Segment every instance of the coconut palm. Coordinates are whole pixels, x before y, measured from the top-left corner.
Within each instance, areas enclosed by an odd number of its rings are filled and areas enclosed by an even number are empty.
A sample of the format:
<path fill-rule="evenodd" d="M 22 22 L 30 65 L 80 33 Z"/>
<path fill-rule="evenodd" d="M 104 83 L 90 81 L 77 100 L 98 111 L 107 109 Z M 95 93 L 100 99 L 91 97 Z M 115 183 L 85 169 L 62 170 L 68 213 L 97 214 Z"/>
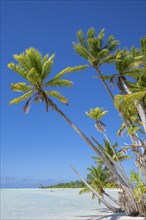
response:
<path fill-rule="evenodd" d="M 71 121 L 57 106 L 52 99 L 52 97 L 57 99 L 66 105 L 68 102 L 66 98 L 56 90 L 46 90 L 46 87 L 54 87 L 71 86 L 72 83 L 68 80 L 62 79 L 62 78 L 66 73 L 71 72 L 78 71 L 86 68 L 87 65 L 84 66 L 68 67 L 58 73 L 51 79 L 47 82 L 47 77 L 50 76 L 53 63 L 54 54 L 51 56 L 45 55 L 43 58 L 40 52 L 33 48 L 29 48 L 23 53 L 19 55 L 14 55 L 14 59 L 19 63 L 17 64 L 11 63 L 7 66 L 16 72 L 26 80 L 29 84 L 28 85 L 24 82 L 12 84 L 11 89 L 18 92 L 26 92 L 23 95 L 10 101 L 10 104 L 16 104 L 22 101 L 26 100 L 24 107 L 24 111 L 27 112 L 31 101 L 40 102 L 44 102 L 46 106 L 46 112 L 49 108 L 53 108 L 58 114 L 62 116 L 67 123 L 83 138 L 86 142 L 98 155 L 100 157 L 104 160 L 106 164 L 116 176 L 120 183 L 127 186 L 127 184 L 117 171 L 115 167 L 110 163 L 108 159 L 104 157 L 103 153 L 98 149 L 93 144 L 79 128 L 74 125 Z"/>
<path fill-rule="evenodd" d="M 27 100 L 25 105 L 24 107 L 24 111 L 27 112 L 31 101 L 40 102 L 44 102 L 46 106 L 46 111 L 48 111 L 48 107 L 52 107 L 53 103 L 50 98 L 51 97 L 57 98 L 61 103 L 66 104 L 68 103 L 68 100 L 60 93 L 56 90 L 47 90 L 48 87 L 61 87 L 65 86 L 70 87 L 72 84 L 72 82 L 68 80 L 62 78 L 66 73 L 71 72 L 78 71 L 83 69 L 87 67 L 88 66 L 84 66 L 68 67 L 66 68 L 57 74 L 53 78 L 48 81 L 47 82 L 47 78 L 51 73 L 52 68 L 53 64 L 53 61 L 55 54 L 49 57 L 48 54 L 46 56 L 42 57 L 41 53 L 37 51 L 37 50 L 33 48 L 30 48 L 24 51 L 26 52 L 19 55 L 14 55 L 14 59 L 18 61 L 18 64 L 10 63 L 9 62 L 8 67 L 16 72 L 24 78 L 29 84 L 28 86 L 25 82 L 21 82 L 17 83 L 11 85 L 11 89 L 15 91 L 24 93 L 23 95 L 10 101 L 10 104 L 17 104 L 21 101 Z"/>
<path fill-rule="evenodd" d="M 108 187 L 109 185 L 110 184 L 114 186 L 115 180 L 116 179 L 111 178 L 110 172 L 104 167 L 103 168 L 102 164 L 98 164 L 96 167 L 92 166 L 89 168 L 87 169 L 91 172 L 87 175 L 87 181 L 95 191 L 99 193 L 100 196 L 102 196 L 104 195 L 111 199 L 112 201 L 118 205 L 119 205 L 118 201 L 111 196 L 107 193 L 106 192 L 104 188 Z M 78 193 L 81 195 L 84 193 L 87 193 L 91 191 L 88 187 L 87 187 L 83 189 Z M 92 196 L 93 200 L 95 198 L 95 194 L 93 193 L 92 192 Z M 101 202 L 99 198 L 99 203 Z"/>
<path fill-rule="evenodd" d="M 78 172 L 71 164 L 71 167 L 78 176 L 87 187 L 87 191 L 90 190 L 98 199 L 100 201 L 108 208 L 110 208 L 108 209 L 114 212 L 120 212 L 122 211 L 121 208 L 119 208 L 115 207 L 105 200 L 103 196 L 101 196 L 94 188 L 93 189 L 91 185 L 87 183 L 87 182 Z M 117 203 L 117 201 L 114 202 Z"/>
<path fill-rule="evenodd" d="M 73 42 L 73 46 L 77 54 L 78 54 L 82 57 L 87 60 L 92 67 L 95 68 L 98 73 L 100 78 L 102 81 L 112 100 L 114 100 L 114 97 L 107 84 L 105 81 L 104 77 L 102 75 L 100 68 L 101 65 L 106 64 L 112 63 L 115 61 L 115 57 L 113 54 L 119 43 L 119 41 L 115 40 L 114 36 L 112 35 L 109 36 L 105 44 L 104 42 L 105 32 L 102 28 L 97 36 L 95 36 L 96 32 L 95 32 L 94 28 L 90 28 L 87 33 L 87 37 L 86 38 L 82 31 L 83 30 L 78 31 L 77 33 L 78 43 Z"/>

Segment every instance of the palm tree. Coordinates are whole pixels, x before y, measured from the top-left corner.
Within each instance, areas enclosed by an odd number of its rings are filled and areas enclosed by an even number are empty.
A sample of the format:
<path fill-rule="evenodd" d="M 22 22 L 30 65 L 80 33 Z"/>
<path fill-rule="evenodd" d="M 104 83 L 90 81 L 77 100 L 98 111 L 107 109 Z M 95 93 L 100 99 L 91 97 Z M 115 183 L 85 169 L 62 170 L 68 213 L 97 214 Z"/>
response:
<path fill-rule="evenodd" d="M 49 107 L 52 107 L 53 103 L 49 97 L 53 97 L 58 99 L 61 103 L 67 104 L 68 102 L 67 98 L 66 98 L 56 90 L 46 90 L 47 87 L 61 87 L 65 86 L 70 87 L 72 84 L 72 82 L 68 80 L 62 78 L 66 73 L 71 72 L 78 71 L 83 69 L 87 67 L 87 65 L 83 66 L 69 67 L 66 68 L 60 72 L 54 77 L 48 81 L 47 82 L 47 78 L 50 74 L 52 69 L 53 64 L 53 60 L 55 56 L 55 54 L 49 57 L 48 54 L 46 56 L 42 57 L 41 53 L 36 50 L 37 49 L 31 48 L 24 51 L 26 52 L 19 55 L 14 55 L 14 59 L 18 61 L 18 64 L 10 63 L 9 62 L 8 67 L 16 72 L 26 80 L 29 84 L 28 86 L 25 82 L 21 82 L 14 84 L 11 85 L 11 89 L 18 92 L 22 92 L 25 93 L 21 96 L 10 101 L 10 104 L 17 104 L 21 101 L 27 100 L 25 105 L 24 107 L 24 111 L 27 112 L 31 101 L 40 102 L 44 102 L 46 105 L 46 110 L 47 112 Z"/>
<path fill-rule="evenodd" d="M 92 166 L 89 168 L 87 169 L 91 172 L 87 175 L 87 181 L 95 191 L 99 193 L 100 196 L 102 196 L 104 195 L 111 199 L 115 204 L 119 205 L 118 201 L 111 196 L 107 193 L 106 192 L 104 188 L 108 187 L 109 185 L 110 184 L 114 186 L 115 182 L 115 179 L 113 178 L 111 178 L 111 172 L 110 174 L 109 170 L 102 166 L 102 164 L 98 164 L 96 167 Z M 90 192 L 90 189 L 87 187 L 83 189 L 79 192 L 80 196 L 81 194 Z M 95 198 L 95 194 L 93 192 L 92 194 L 92 198 Z M 100 200 L 99 201 L 100 203 Z"/>
<path fill-rule="evenodd" d="M 46 112 L 49 108 L 53 108 L 58 114 L 62 116 L 67 123 L 83 138 L 86 142 L 98 155 L 98 156 L 102 158 L 105 163 L 114 174 L 122 185 L 127 186 L 126 182 L 120 175 L 115 168 L 110 162 L 107 158 L 105 158 L 102 152 L 94 146 L 94 145 L 89 139 L 79 128 L 74 125 L 71 121 L 57 106 L 52 99 L 52 97 L 57 99 L 63 103 L 67 105 L 67 99 L 61 94 L 55 90 L 46 90 L 46 87 L 66 86 L 70 86 L 73 84 L 69 80 L 61 79 L 66 73 L 71 72 L 78 71 L 87 68 L 87 65 L 84 66 L 68 67 L 58 73 L 51 79 L 47 82 L 47 78 L 51 73 L 51 71 L 53 64 L 54 53 L 52 56 L 45 55 L 43 58 L 42 54 L 33 48 L 29 48 L 23 53 L 19 55 L 14 55 L 14 59 L 19 63 L 17 64 L 11 63 L 7 66 L 21 76 L 29 83 L 28 85 L 24 82 L 12 84 L 11 89 L 18 92 L 27 92 L 21 96 L 10 101 L 10 104 L 16 104 L 22 101 L 27 100 L 24 106 L 24 111 L 27 112 L 31 101 L 40 102 L 44 102 L 46 106 Z"/>
<path fill-rule="evenodd" d="M 121 208 L 117 208 L 113 206 L 103 198 L 104 197 L 100 195 L 98 191 L 97 191 L 93 188 L 92 187 L 92 186 L 88 184 L 86 180 L 84 180 L 84 179 L 72 165 L 71 166 L 71 167 L 78 176 L 87 187 L 87 191 L 90 190 L 98 199 L 100 201 L 108 208 L 110 208 L 108 209 L 114 212 L 120 212 L 122 211 Z M 117 203 L 117 201 L 114 202 Z"/>
<path fill-rule="evenodd" d="M 93 67 L 97 72 L 99 77 L 113 102 L 114 102 L 114 97 L 109 87 L 106 82 L 107 77 L 103 76 L 101 71 L 100 68 L 103 64 L 107 64 L 114 63 L 117 59 L 114 53 L 114 52 L 117 48 L 119 44 L 119 41 L 115 40 L 114 36 L 110 35 L 107 40 L 105 44 L 104 41 L 105 34 L 104 29 L 101 29 L 101 30 L 97 36 L 95 36 L 95 30 L 92 28 L 90 28 L 87 33 L 87 39 L 85 36 L 82 31 L 83 30 L 78 31 L 77 34 L 78 43 L 73 43 L 73 46 L 77 54 L 78 54 L 82 57 L 87 60 L 91 67 Z M 121 112 L 119 112 L 124 122 L 127 129 L 128 129 L 129 125 L 129 124 L 124 116 Z M 136 142 L 133 136 L 131 134 L 130 136 L 131 140 L 134 146 Z M 108 77 L 108 79 L 110 78 L 112 77 Z"/>
<path fill-rule="evenodd" d="M 112 63 L 115 61 L 115 57 L 113 54 L 119 43 L 119 41 L 115 40 L 114 36 L 113 35 L 109 36 L 109 37 L 106 43 L 104 43 L 104 40 L 105 32 L 102 28 L 96 38 L 95 36 L 96 32 L 95 31 L 93 28 L 90 28 L 87 33 L 87 40 L 83 33 L 80 29 L 77 33 L 78 43 L 73 43 L 73 46 L 76 52 L 82 57 L 88 61 L 91 66 L 91 67 L 95 68 L 98 74 L 110 96 L 113 101 L 114 99 L 114 97 L 107 84 L 103 76 L 102 75 L 100 68 L 101 65 L 106 64 Z"/>

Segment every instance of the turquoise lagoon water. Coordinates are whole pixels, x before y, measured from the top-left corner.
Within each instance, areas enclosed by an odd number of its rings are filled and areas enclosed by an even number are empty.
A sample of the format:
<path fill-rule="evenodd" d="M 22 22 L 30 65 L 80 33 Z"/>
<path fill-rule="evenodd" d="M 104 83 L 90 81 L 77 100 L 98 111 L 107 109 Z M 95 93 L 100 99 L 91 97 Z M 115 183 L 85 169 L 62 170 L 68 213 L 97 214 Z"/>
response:
<path fill-rule="evenodd" d="M 105 205 L 99 205 L 97 199 L 92 199 L 90 194 L 78 195 L 80 189 L 1 189 L 1 220 L 46 220 L 48 219 L 57 220 L 61 219 L 66 220 L 73 219 L 71 220 L 78 219 L 90 219 L 100 214 L 100 212 L 106 211 Z M 110 189 L 110 194 L 115 197 L 119 196 L 116 190 L 111 191 Z"/>

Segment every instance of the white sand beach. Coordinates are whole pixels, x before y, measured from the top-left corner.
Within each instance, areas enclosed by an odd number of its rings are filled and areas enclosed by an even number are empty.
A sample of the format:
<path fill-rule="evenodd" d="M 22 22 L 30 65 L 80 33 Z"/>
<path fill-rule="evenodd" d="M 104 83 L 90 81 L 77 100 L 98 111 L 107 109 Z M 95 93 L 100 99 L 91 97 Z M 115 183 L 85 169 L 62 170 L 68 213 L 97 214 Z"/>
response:
<path fill-rule="evenodd" d="M 98 203 L 97 199 L 92 199 L 90 193 L 88 194 L 79 195 L 80 189 L 1 189 L 1 219 L 4 220 L 35 220 L 143 220 L 146 218 L 138 217 L 131 217 L 127 216 L 123 213 L 113 213 L 108 210 L 104 205 Z M 106 189 L 116 198 L 118 195 L 117 189 Z"/>

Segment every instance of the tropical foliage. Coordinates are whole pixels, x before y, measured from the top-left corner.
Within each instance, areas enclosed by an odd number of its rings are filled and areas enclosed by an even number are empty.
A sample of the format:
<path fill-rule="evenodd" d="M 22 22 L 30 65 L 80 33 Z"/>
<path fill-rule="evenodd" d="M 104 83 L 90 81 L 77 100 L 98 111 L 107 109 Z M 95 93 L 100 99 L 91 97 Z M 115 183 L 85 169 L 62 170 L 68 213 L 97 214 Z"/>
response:
<path fill-rule="evenodd" d="M 17 62 L 17 64 L 13 63 L 9 63 L 8 66 L 11 69 L 16 72 L 25 79 L 28 84 L 29 82 L 28 86 L 25 82 L 21 82 L 17 83 L 11 85 L 11 89 L 17 92 L 23 92 L 24 94 L 10 101 L 10 104 L 17 104 L 22 101 L 26 101 L 25 105 L 24 106 L 24 112 L 28 112 L 30 106 L 30 102 L 33 101 L 38 103 L 39 102 L 44 102 L 46 105 L 46 111 L 48 111 L 49 107 L 52 107 L 53 103 L 52 104 L 51 98 L 55 98 L 59 100 L 61 103 L 66 104 L 68 103 L 68 99 L 55 89 L 47 90 L 45 89 L 49 88 L 64 87 L 64 86 L 68 87 L 72 86 L 72 82 L 69 80 L 63 79 L 63 76 L 67 73 L 82 70 L 87 67 L 87 65 L 83 66 L 68 67 L 64 69 L 55 75 L 55 76 L 48 80 L 47 79 L 50 75 L 53 67 L 55 54 L 54 54 L 50 56 L 47 54 L 44 56 L 37 50 L 34 48 L 30 48 L 25 50 L 25 52 L 20 54 L 21 55 L 15 55 L 13 56 L 14 58 Z"/>

